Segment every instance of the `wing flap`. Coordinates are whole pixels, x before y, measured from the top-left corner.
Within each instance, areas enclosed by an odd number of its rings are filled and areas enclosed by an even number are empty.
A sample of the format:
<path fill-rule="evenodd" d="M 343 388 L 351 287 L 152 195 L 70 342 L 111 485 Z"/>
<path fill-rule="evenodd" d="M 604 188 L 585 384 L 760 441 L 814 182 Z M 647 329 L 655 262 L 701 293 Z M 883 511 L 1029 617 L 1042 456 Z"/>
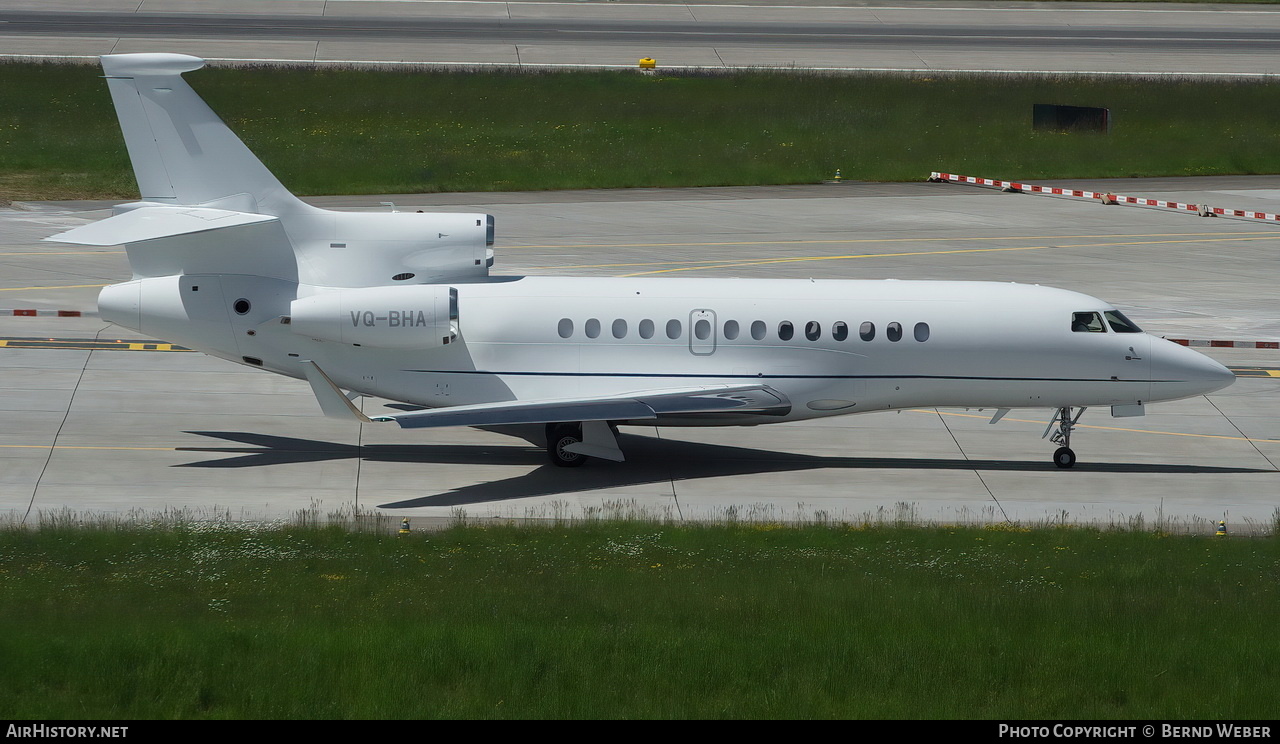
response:
<path fill-rule="evenodd" d="M 764 385 L 726 386 L 720 389 L 704 388 L 695 392 L 673 392 L 637 395 L 636 399 L 653 409 L 656 414 L 712 413 L 733 410 L 743 412 L 762 412 L 791 407 L 787 398 L 779 391 Z"/>
<path fill-rule="evenodd" d="M 414 428 L 572 422 L 653 420 L 661 415 L 680 414 L 718 413 L 732 410 L 746 413 L 772 411 L 790 407 L 790 403 L 782 393 L 764 385 L 744 386 L 727 385 L 640 392 L 628 395 L 593 398 L 506 402 L 452 407 L 373 417 L 373 421 L 394 421 L 404 428 Z"/>
<path fill-rule="evenodd" d="M 580 421 L 595 421 L 645 419 L 657 418 L 654 411 L 640 402 L 631 400 L 583 400 L 552 402 L 515 402 L 507 404 L 453 407 L 385 416 L 372 417 L 374 421 L 395 421 L 403 428 L 500 425 Z"/>

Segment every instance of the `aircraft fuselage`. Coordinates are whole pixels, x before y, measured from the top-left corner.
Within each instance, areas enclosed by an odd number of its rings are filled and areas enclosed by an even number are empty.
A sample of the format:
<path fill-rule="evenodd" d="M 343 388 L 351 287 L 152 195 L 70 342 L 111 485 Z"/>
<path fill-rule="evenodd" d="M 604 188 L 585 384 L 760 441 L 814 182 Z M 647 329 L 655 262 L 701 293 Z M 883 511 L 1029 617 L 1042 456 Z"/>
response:
<path fill-rule="evenodd" d="M 1119 333 L 1106 323 L 1092 331 L 1071 329 L 1076 314 L 1115 311 L 1104 301 L 1071 291 L 1015 283 L 912 281 L 498 277 L 477 283 L 330 290 L 247 276 L 187 276 L 146 279 L 104 290 L 101 306 L 109 320 L 221 357 L 299 378 L 296 359 L 314 359 L 337 385 L 364 393 L 430 407 L 532 399 L 604 396 L 688 386 L 763 383 L 785 393 L 792 403 L 787 413 L 678 416 L 657 421 L 666 425 L 752 424 L 920 406 L 1005 408 L 1132 405 L 1197 395 L 1231 382 L 1231 373 L 1205 356 L 1142 332 Z M 290 316 L 296 299 L 324 297 L 329 292 L 346 292 L 345 303 L 309 326 Z M 136 315 L 117 308 L 120 296 L 134 297 L 139 297 Z M 249 305 L 245 314 L 235 310 L 241 299 Z"/>

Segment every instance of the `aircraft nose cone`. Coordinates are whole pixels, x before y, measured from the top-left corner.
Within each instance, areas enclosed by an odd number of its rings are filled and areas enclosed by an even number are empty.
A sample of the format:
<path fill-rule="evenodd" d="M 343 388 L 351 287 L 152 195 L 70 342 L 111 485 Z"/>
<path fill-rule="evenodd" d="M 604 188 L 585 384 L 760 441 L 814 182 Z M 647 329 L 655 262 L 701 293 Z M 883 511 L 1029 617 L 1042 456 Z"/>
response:
<path fill-rule="evenodd" d="M 1228 368 L 1214 360 L 1210 359 L 1208 361 L 1212 364 L 1213 368 L 1210 373 L 1211 377 L 1210 381 L 1215 385 L 1208 392 L 1210 392 L 1222 389 L 1234 383 L 1237 375 Z"/>
<path fill-rule="evenodd" d="M 1231 385 L 1236 379 L 1234 373 L 1217 361 L 1191 349 L 1168 341 L 1156 339 L 1152 346 L 1152 397 L 1162 399 L 1175 399 L 1210 393 Z"/>

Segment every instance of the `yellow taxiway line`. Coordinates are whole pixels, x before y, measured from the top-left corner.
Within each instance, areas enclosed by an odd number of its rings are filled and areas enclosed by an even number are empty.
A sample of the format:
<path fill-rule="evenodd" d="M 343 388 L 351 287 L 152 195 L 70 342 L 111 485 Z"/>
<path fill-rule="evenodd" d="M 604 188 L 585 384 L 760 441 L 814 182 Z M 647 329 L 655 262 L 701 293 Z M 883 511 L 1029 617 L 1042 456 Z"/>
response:
<path fill-rule="evenodd" d="M 0 256 L 35 256 L 58 255 L 75 255 L 106 254 L 113 255 L 124 254 L 126 251 L 31 251 L 27 252 L 0 252 Z"/>
<path fill-rule="evenodd" d="M 601 244 L 523 245 L 504 246 L 511 249 L 575 249 L 594 248 L 598 249 L 631 248 L 757 246 L 769 245 L 842 244 L 917 242 L 921 243 L 938 242 L 1009 241 L 1014 240 L 1031 241 L 1103 238 L 1147 238 L 1208 237 L 1223 236 L 1220 232 L 1208 233 L 1182 233 L 1067 235 L 1035 236 L 999 236 L 908 238 L 866 238 L 791 240 L 745 241 L 644 243 Z M 1276 236 L 1274 231 L 1231 233 L 1240 236 Z"/>
<path fill-rule="evenodd" d="M 621 274 L 621 278 L 690 271 L 788 263 L 877 258 L 997 252 L 1079 248 L 1136 246 L 1145 245 L 1272 240 L 1280 240 L 1280 232 L 1266 237 L 1243 237 L 1179 240 L 1140 241 L 1011 247 L 887 253 L 821 256 L 785 257 L 740 261 L 728 260 L 722 263 Z M 587 265 L 579 268 L 592 268 Z"/>
<path fill-rule="evenodd" d="M 176 451 L 180 448 L 174 447 L 138 447 L 116 446 L 84 446 L 62 445 L 53 445 L 53 449 L 96 450 L 125 450 L 148 451 Z M 15 448 L 26 448 L 49 449 L 52 445 L 28 445 L 0 444 L 0 448 L 8 449 Z"/>
<path fill-rule="evenodd" d="M 1280 439 L 1258 439 L 1238 436 L 1216 435 L 1148 430 L 1123 427 L 1077 424 L 1075 428 L 1183 437 L 1217 439 L 1255 443 L 1280 444 Z M 0 444 L 0 449 L 51 449 L 126 451 L 182 451 L 193 450 L 190 446 L 182 447 L 97 446 L 71 445 Z M 981 419 L 990 419 L 987 415 L 925 409 L 906 409 L 912 413 Z M 1042 425 L 1045 421 L 1013 418 L 1005 418 L 1001 421 Z M 262 452 L 277 452 L 280 451 L 263 447 Z M 251 452 L 240 452 L 236 454 L 254 454 Z"/>
<path fill-rule="evenodd" d="M 192 349 L 163 341 L 153 341 L 110 339 L 62 339 L 45 337 L 43 338 L 0 338 L 0 348 L 35 350 L 87 350 L 114 351 L 118 350 L 133 351 L 190 352 Z"/>
<path fill-rule="evenodd" d="M 14 291 L 37 290 L 54 290 L 74 288 L 99 288 L 108 286 L 107 282 L 99 284 L 68 285 L 50 286 L 42 286 L 12 287 L 0 288 L 0 291 Z"/>
<path fill-rule="evenodd" d="M 1200 438 L 1208 438 L 1261 443 L 1280 444 L 1280 439 L 1257 439 L 1237 436 L 1198 434 L 1193 433 L 1173 432 L 1081 424 L 1077 424 L 1074 428 L 1124 432 Z M 987 415 L 942 411 L 927 409 L 907 409 L 914 413 L 983 419 L 988 420 L 992 417 Z M 1005 421 L 1043 425 L 1048 423 L 1044 421 L 1010 418 L 1002 418 L 1001 422 Z"/>

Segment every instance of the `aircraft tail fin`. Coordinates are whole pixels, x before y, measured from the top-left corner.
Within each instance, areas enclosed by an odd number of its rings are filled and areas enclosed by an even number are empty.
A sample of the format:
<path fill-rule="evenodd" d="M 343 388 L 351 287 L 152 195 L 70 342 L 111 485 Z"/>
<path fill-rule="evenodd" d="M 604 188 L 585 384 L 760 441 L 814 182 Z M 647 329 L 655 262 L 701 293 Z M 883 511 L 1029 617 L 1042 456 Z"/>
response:
<path fill-rule="evenodd" d="M 188 55 L 161 53 L 102 55 L 101 61 L 143 201 L 186 206 L 203 205 L 238 211 L 274 215 L 311 209 L 288 191 L 182 78 L 182 73 L 202 68 L 205 60 Z"/>

